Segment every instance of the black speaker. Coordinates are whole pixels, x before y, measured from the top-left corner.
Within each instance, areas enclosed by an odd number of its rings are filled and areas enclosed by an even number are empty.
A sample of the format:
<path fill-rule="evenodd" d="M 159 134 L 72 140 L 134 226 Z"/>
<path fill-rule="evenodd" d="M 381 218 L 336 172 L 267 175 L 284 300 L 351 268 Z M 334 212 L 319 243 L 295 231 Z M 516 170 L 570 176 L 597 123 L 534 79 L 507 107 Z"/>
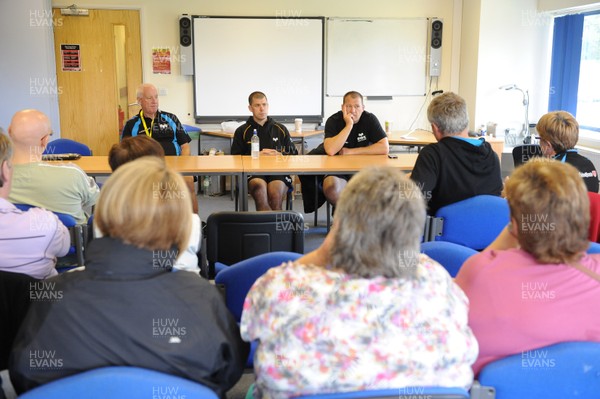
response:
<path fill-rule="evenodd" d="M 433 18 L 431 22 L 430 47 L 430 55 L 429 59 L 430 67 L 430 76 L 439 76 L 441 71 L 442 42 L 443 22 L 442 20 Z"/>
<path fill-rule="evenodd" d="M 179 18 L 180 53 L 180 70 L 182 75 L 193 75 L 193 67 L 192 24 L 192 20 L 190 16 L 186 14 L 182 14 Z"/>

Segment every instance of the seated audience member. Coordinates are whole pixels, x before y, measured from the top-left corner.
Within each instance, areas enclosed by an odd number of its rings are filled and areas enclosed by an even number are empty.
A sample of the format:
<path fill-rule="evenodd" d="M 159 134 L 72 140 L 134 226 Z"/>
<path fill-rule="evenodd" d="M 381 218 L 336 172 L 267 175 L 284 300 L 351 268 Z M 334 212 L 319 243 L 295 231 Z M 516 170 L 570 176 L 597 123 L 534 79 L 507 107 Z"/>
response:
<path fill-rule="evenodd" d="M 164 150 L 158 142 L 144 135 L 132 137 L 126 137 L 121 142 L 114 144 L 109 152 L 108 158 L 109 164 L 113 172 L 120 166 L 135 159 L 145 156 L 156 156 L 164 159 Z M 193 212 L 191 215 L 192 219 L 192 229 L 189 243 L 185 251 L 181 253 L 173 267 L 180 270 L 185 270 L 197 273 L 199 272 L 197 252 L 199 251 L 201 240 L 201 223 L 198 214 Z M 193 188 L 190 193 L 193 203 L 196 200 Z M 95 228 L 95 237 L 100 237 L 101 233 Z"/>
<path fill-rule="evenodd" d="M 9 272 L 26 274 L 38 279 L 49 277 L 57 274 L 56 267 L 57 257 L 66 255 L 70 245 L 70 236 L 68 230 L 53 213 L 39 208 L 32 208 L 27 211 L 21 211 L 7 200 L 10 192 L 13 169 L 11 162 L 12 152 L 12 145 L 10 139 L 0 130 L 0 269 Z"/>
<path fill-rule="evenodd" d="M 577 149 L 574 148 L 578 141 L 579 129 L 579 125 L 575 118 L 569 113 L 565 111 L 554 111 L 543 115 L 539 120 L 536 127 L 540 137 L 540 146 L 544 155 L 550 158 L 573 165 L 579 172 L 584 181 L 588 191 L 598 193 L 599 187 L 598 175 L 596 169 L 591 161 L 578 153 Z"/>
<path fill-rule="evenodd" d="M 252 114 L 245 123 L 236 129 L 231 148 L 231 155 L 251 155 L 251 139 L 256 129 L 260 144 L 260 156 L 267 155 L 267 156 L 297 154 L 296 148 L 286 127 L 268 116 L 269 106 L 267 98 L 264 93 L 256 91 L 249 95 L 249 103 L 248 108 Z M 260 176 L 254 175 L 248 177 L 248 189 L 254 200 L 257 211 L 281 210 L 284 197 L 288 189 L 292 187 L 292 181 L 291 176 Z"/>
<path fill-rule="evenodd" d="M 600 300 L 600 255 L 586 255 L 588 245 L 589 203 L 585 185 L 574 167 L 551 160 L 535 159 L 516 169 L 506 184 L 505 193 L 510 208 L 511 222 L 487 249 L 465 261 L 456 278 L 456 282 L 468 296 L 470 304 L 469 323 L 479 343 L 479 357 L 473 367 L 476 374 L 488 363 L 506 356 L 525 352 L 564 341 L 600 341 L 600 315 L 597 310 L 597 304 Z"/>
<path fill-rule="evenodd" d="M 169 271 L 179 252 L 184 250 L 189 242 L 191 205 L 184 179 L 157 157 L 144 157 L 120 166 L 104 184 L 95 211 L 95 223 L 104 236 L 89 243 L 86 253 L 86 270 L 62 274 L 49 280 L 53 284 L 46 289 L 61 293 L 61 300 L 33 302 L 15 340 L 9 368 L 11 380 L 17 392 L 23 392 L 48 382 L 91 369 L 108 366 L 134 366 L 155 370 L 189 379 L 205 385 L 221 396 L 236 383 L 242 374 L 248 353 L 248 347 L 240 338 L 238 327 L 216 288 L 204 279 L 192 278 L 186 273 L 173 273 Z M 52 358 L 44 362 L 32 363 L 31 354 L 52 351 Z M 60 367 L 48 367 L 59 360 Z"/>
<path fill-rule="evenodd" d="M 500 164 L 497 154 L 492 150 L 491 145 L 483 139 L 468 138 L 468 127 L 469 121 L 466 104 L 463 98 L 451 92 L 447 92 L 433 98 L 427 110 L 427 116 L 432 128 L 432 132 L 438 142 L 424 147 L 420 152 L 410 178 L 418 185 L 428 202 L 428 213 L 434 215 L 439 208 L 474 196 L 486 194 L 500 196 L 503 187 Z"/>
<path fill-rule="evenodd" d="M 99 195 L 99 189 L 95 181 L 77 166 L 71 163 L 51 163 L 41 162 L 42 154 L 52 133 L 50 122 L 46 115 L 36 110 L 24 110 L 16 113 L 13 117 L 8 131 L 14 145 L 13 166 L 13 181 L 9 199 L 13 203 L 29 204 L 56 212 L 68 214 L 74 217 L 78 223 L 85 224 L 88 218 L 83 209 L 94 205 Z"/>
<path fill-rule="evenodd" d="M 253 285 L 246 299 L 241 322 L 242 337 L 247 341 L 258 340 L 259 344 L 254 359 L 256 381 L 254 397 L 284 398 L 318 393 L 415 386 L 469 387 L 474 379 L 470 368 L 477 355 L 477 343 L 467 324 L 468 304 L 466 297 L 442 266 L 420 252 L 420 241 L 426 214 L 424 201 L 416 185 L 395 168 L 370 168 L 362 171 L 352 178 L 342 193 L 337 206 L 336 222 L 320 248 L 295 262 L 272 268 Z"/>

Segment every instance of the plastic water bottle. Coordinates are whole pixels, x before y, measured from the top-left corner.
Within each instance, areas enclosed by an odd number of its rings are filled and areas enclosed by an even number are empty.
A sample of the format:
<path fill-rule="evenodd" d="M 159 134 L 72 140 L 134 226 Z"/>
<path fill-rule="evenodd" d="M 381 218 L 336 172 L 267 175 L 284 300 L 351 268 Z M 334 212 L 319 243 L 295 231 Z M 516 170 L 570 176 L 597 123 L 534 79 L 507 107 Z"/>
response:
<path fill-rule="evenodd" d="M 257 134 L 257 130 L 255 129 L 254 129 L 252 138 L 251 139 L 251 155 L 253 159 L 257 159 L 259 158 L 260 148 L 259 138 Z"/>
<path fill-rule="evenodd" d="M 203 181 L 203 193 L 204 197 L 208 197 L 209 196 L 210 186 L 210 176 L 204 176 Z"/>

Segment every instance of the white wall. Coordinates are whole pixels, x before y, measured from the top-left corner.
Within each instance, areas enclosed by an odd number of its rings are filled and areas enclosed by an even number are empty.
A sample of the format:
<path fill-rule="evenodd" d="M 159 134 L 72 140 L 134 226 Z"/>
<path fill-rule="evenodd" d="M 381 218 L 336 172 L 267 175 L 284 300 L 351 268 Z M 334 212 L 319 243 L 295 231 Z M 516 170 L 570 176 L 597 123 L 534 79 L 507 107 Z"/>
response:
<path fill-rule="evenodd" d="M 587 0 L 538 0 L 538 10 L 545 11 L 561 13 L 578 11 L 596 9 L 600 9 L 600 2 L 595 2 Z"/>
<path fill-rule="evenodd" d="M 193 123 L 193 96 L 192 77 L 180 76 L 178 59 L 179 49 L 178 16 L 183 13 L 205 15 L 253 15 L 268 16 L 289 15 L 312 16 L 406 18 L 415 17 L 439 17 L 444 19 L 442 71 L 438 86 L 443 90 L 458 89 L 458 58 L 453 56 L 454 43 L 458 48 L 460 31 L 455 29 L 454 21 L 457 7 L 460 11 L 461 0 L 432 0 L 412 1 L 382 0 L 367 2 L 363 0 L 332 1 L 312 0 L 266 0 L 259 2 L 250 2 L 243 0 L 232 0 L 224 1 L 202 0 L 191 2 L 184 0 L 173 0 L 166 2 L 159 0 L 103 0 L 79 0 L 76 5 L 86 8 L 139 8 L 141 12 L 141 26 L 143 69 L 144 80 L 154 83 L 168 93 L 160 98 L 161 108 L 177 114 L 184 123 Z M 381 103 L 370 102 L 366 104 L 367 109 L 375 113 L 381 121 L 392 120 L 394 129 L 407 129 L 423 103 L 424 97 L 404 97 Z M 175 56 L 172 63 L 172 75 L 153 75 L 151 65 L 151 50 L 154 46 L 170 48 Z M 325 118 L 340 109 L 341 98 L 325 98 Z M 72 2 L 53 0 L 53 7 L 69 6 Z M 256 37 L 257 54 L 260 52 L 260 38 Z M 205 62 L 219 62 L 208 55 Z"/>
<path fill-rule="evenodd" d="M 536 122 L 547 110 L 549 88 L 551 44 L 553 23 L 550 15 L 537 12 L 536 7 L 536 0 L 504 0 L 500 2 L 493 0 L 483 0 L 481 7 L 481 23 L 479 37 L 479 45 L 476 98 L 476 112 L 473 123 L 477 126 L 492 121 L 497 122 L 501 131 L 506 127 L 515 127 L 519 132 L 525 119 L 522 93 L 516 90 L 507 91 L 497 89 L 502 85 L 514 83 L 522 89 L 529 91 L 530 102 L 529 111 L 529 122 Z"/>
<path fill-rule="evenodd" d="M 192 3 L 184 0 L 173 0 L 166 2 L 159 0 L 81 0 L 76 3 L 81 7 L 96 8 L 132 8 L 141 10 L 141 31 L 144 80 L 154 83 L 167 93 L 161 97 L 161 107 L 177 114 L 184 122 L 193 123 L 193 98 L 192 77 L 179 75 L 179 57 L 177 17 L 182 13 L 216 15 L 292 15 L 345 17 L 439 17 L 444 19 L 442 72 L 437 88 L 458 92 L 468 100 L 472 128 L 489 121 L 497 122 L 502 126 L 518 126 L 521 122 L 523 109 L 519 92 L 501 92 L 496 87 L 508 83 L 515 83 L 531 92 L 530 120 L 535 121 L 546 110 L 547 100 L 551 31 L 550 18 L 537 12 L 538 0 L 427 0 L 410 2 L 393 0 L 379 0 L 375 2 L 329 0 L 265 0 L 259 3 L 236 0 L 222 2 L 199 0 Z M 0 125 L 7 126 L 10 115 L 19 108 L 36 107 L 52 115 L 54 129 L 59 130 L 56 96 L 35 97 L 30 95 L 31 79 L 40 78 L 41 83 L 55 80 L 54 63 L 48 61 L 52 54 L 52 35 L 40 27 L 30 26 L 29 15 L 36 10 L 47 10 L 49 0 L 26 0 L 17 2 L 5 1 L 0 2 L 0 34 L 15 40 L 2 40 L 0 46 L 3 55 L 0 59 L 3 74 L 1 79 L 3 95 L 0 110 Z M 382 120 L 392 120 L 394 129 L 407 129 L 423 103 L 423 97 L 401 97 L 388 102 L 367 102 L 367 109 L 374 112 Z M 151 69 L 151 51 L 152 47 L 168 47 L 174 56 L 171 75 L 153 75 Z M 589 1 L 561 0 L 539 0 L 540 7 L 556 11 L 556 7 L 579 6 Z M 339 109 L 340 98 L 325 98 L 325 118 Z M 68 6 L 73 3 L 60 0 L 53 0 L 52 7 Z M 426 119 L 422 117 L 417 123 L 417 127 L 427 127 Z M 50 93 L 52 88 L 33 88 Z M 260 38 L 256 38 L 257 51 L 260 51 Z M 207 56 L 206 62 L 219 62 Z"/>
<path fill-rule="evenodd" d="M 50 0 L 23 0 L 15 1 L 1 0 L 0 5 L 0 78 L 0 126 L 6 129 L 12 116 L 16 111 L 27 108 L 35 108 L 47 114 L 50 118 L 54 130 L 59 131 L 60 127 L 58 109 L 58 89 L 56 85 L 56 72 L 54 58 L 53 37 L 51 25 L 53 21 L 51 14 Z"/>

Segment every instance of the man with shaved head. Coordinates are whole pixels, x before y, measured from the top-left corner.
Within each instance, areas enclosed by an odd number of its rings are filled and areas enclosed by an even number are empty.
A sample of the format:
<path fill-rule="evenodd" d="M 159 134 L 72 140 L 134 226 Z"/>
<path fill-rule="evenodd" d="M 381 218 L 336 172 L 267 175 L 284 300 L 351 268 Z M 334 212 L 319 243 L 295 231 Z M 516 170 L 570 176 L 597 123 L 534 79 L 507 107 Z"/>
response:
<path fill-rule="evenodd" d="M 174 114 L 159 110 L 158 92 L 155 86 L 146 82 L 140 86 L 137 91 L 137 101 L 141 108 L 140 112 L 126 123 L 122 133 L 121 138 L 143 134 L 154 139 L 160 143 L 163 148 L 166 155 L 190 155 L 190 148 L 189 143 L 191 139 L 185 131 L 177 117 Z"/>
<path fill-rule="evenodd" d="M 13 169 L 12 162 L 13 147 L 11 141 L 0 128 L 0 255 L 0 271 L 26 274 L 39 279 L 53 276 L 57 274 L 55 267 L 57 257 L 66 255 L 70 245 L 70 238 L 68 230 L 52 212 L 38 208 L 32 208 L 23 212 L 7 200 L 11 189 Z"/>
<path fill-rule="evenodd" d="M 14 167 L 11 191 L 9 197 L 10 202 L 28 204 L 73 216 L 78 223 L 87 223 L 87 216 L 84 209 L 94 205 L 99 195 L 99 189 L 95 181 L 77 166 L 71 163 L 63 163 L 59 164 L 42 162 L 42 154 L 48 142 L 52 132 L 50 122 L 47 116 L 38 110 L 24 110 L 18 112 L 13 116 L 8 131 L 14 145 L 13 163 Z"/>

